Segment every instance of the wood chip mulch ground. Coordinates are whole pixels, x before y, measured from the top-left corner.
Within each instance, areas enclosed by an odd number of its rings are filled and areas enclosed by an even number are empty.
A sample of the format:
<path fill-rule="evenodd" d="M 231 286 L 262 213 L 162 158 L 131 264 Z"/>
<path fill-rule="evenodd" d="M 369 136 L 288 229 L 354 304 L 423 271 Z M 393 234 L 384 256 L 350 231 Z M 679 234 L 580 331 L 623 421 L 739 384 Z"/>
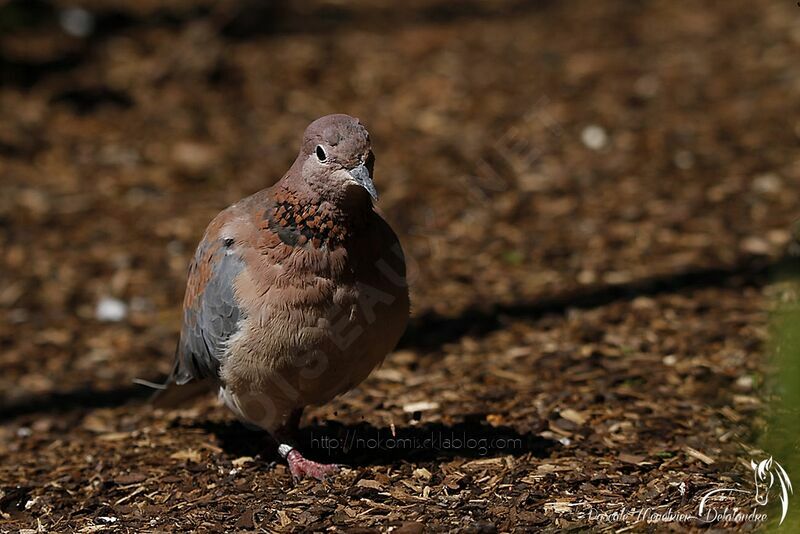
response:
<path fill-rule="evenodd" d="M 769 312 L 777 302 L 797 299 L 798 289 L 779 275 L 797 264 L 800 193 L 800 9 L 792 2 L 521 2 L 414 0 L 403 4 L 378 0 L 245 3 L 228 0 L 85 1 L 90 27 L 62 1 L 0 3 L 0 532 L 326 531 L 461 532 L 758 529 L 759 522 L 652 521 L 658 514 L 695 515 L 701 494 L 720 485 L 752 486 L 750 460 L 767 425 Z M 375 142 L 379 206 L 400 234 L 410 261 L 414 318 L 400 346 L 364 384 L 329 405 L 308 410 L 303 422 L 308 456 L 346 466 L 329 482 L 294 482 L 266 436 L 240 425 L 210 397 L 176 412 L 154 411 L 134 378 L 157 380 L 169 371 L 175 346 L 186 267 L 206 224 L 224 206 L 275 181 L 292 159 L 299 133 L 312 118 L 338 110 L 359 116 Z M 751 496 L 742 494 L 729 503 L 749 512 Z"/>

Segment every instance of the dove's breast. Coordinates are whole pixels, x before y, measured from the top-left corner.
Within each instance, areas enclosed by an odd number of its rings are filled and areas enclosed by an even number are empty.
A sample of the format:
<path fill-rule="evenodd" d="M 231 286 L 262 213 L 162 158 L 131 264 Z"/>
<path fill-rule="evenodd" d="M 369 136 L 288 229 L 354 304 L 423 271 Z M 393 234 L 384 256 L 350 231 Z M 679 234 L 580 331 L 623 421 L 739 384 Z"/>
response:
<path fill-rule="evenodd" d="M 220 374 L 224 385 L 222 398 L 242 418 L 271 431 L 282 423 L 293 409 L 312 404 L 320 404 L 360 384 L 394 347 L 405 329 L 409 310 L 408 290 L 405 278 L 405 263 L 399 243 L 384 221 L 380 219 L 367 231 L 335 249 L 290 246 L 282 242 L 259 252 L 262 257 L 245 263 L 249 266 L 236 279 L 236 290 L 243 311 L 238 331 L 229 341 Z"/>

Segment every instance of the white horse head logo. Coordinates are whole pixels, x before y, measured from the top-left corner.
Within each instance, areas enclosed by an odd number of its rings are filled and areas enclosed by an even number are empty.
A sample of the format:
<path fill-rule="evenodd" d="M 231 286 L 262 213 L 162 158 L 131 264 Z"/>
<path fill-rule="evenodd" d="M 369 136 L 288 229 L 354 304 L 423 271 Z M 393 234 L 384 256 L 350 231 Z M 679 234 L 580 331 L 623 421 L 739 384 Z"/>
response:
<path fill-rule="evenodd" d="M 782 509 L 780 524 L 784 520 L 788 510 L 789 494 L 793 493 L 791 482 L 786 472 L 779 463 L 771 457 L 757 463 L 751 460 L 750 465 L 754 472 L 754 500 L 757 506 L 763 506 L 768 504 L 770 491 L 777 486 L 780 491 L 779 495 Z M 699 509 L 700 517 L 717 518 L 717 514 L 708 505 L 713 502 L 730 497 L 734 493 L 749 493 L 748 491 L 735 488 L 716 488 L 706 493 L 701 500 Z"/>
<path fill-rule="evenodd" d="M 771 457 L 758 463 L 751 460 L 750 465 L 754 472 L 754 476 L 755 492 L 754 499 L 757 504 L 762 506 L 768 503 L 770 490 L 777 482 L 780 487 L 780 492 L 779 496 L 782 508 L 781 523 L 782 523 L 788 510 L 788 502 L 789 494 L 793 492 L 791 482 L 786 472 L 779 463 Z"/>

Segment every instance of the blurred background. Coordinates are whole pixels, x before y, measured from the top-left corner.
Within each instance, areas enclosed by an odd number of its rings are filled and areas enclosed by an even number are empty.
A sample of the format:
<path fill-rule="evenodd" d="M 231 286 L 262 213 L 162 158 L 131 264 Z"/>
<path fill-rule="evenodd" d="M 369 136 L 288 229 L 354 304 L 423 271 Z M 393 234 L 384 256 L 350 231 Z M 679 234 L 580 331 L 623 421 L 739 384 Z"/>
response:
<path fill-rule="evenodd" d="M 472 413 L 483 424 L 561 443 L 543 455 L 573 475 L 557 477 L 547 470 L 515 502 L 520 512 L 509 518 L 508 502 L 494 510 L 488 479 L 437 472 L 431 458 L 373 457 L 358 477 L 391 464 L 409 480 L 420 465 L 433 472 L 432 491 L 486 500 L 472 516 L 413 510 L 412 516 L 454 527 L 479 519 L 498 527 L 570 524 L 575 492 L 590 495 L 614 481 L 615 495 L 695 506 L 663 478 L 692 472 L 691 491 L 699 491 L 725 476 L 748 479 L 742 463 L 770 424 L 770 375 L 769 312 L 777 301 L 794 307 L 797 289 L 788 281 L 796 261 L 800 191 L 800 7 L 790 1 L 679 2 L 470 0 L 239 1 L 223 0 L 0 0 L 0 411 L 1 511 L 23 525 L 37 517 L 80 528 L 104 513 L 126 518 L 132 505 L 166 506 L 142 495 L 112 506 L 127 493 L 112 481 L 131 474 L 132 453 L 143 483 L 165 488 L 163 477 L 185 467 L 148 456 L 137 432 L 149 428 L 163 452 L 190 445 L 202 431 L 218 450 L 203 450 L 201 459 L 224 464 L 239 454 L 214 441 L 216 433 L 150 415 L 142 406 L 122 404 L 148 394 L 130 383 L 135 376 L 155 380 L 169 371 L 177 336 L 187 265 L 209 219 L 231 202 L 276 182 L 294 159 L 304 127 L 318 116 L 341 111 L 361 118 L 374 139 L 379 206 L 399 234 L 409 257 L 414 318 L 399 350 L 365 385 L 312 416 L 376 428 L 410 421 L 402 406 L 427 401 L 423 421 L 453 426 Z M 312 519 L 251 509 L 245 497 L 218 514 L 291 524 L 350 524 L 351 515 L 320 512 Z M 517 452 L 492 484 L 518 484 L 542 462 L 531 448 Z M 83 493 L 80 499 L 46 487 L 48 453 L 57 467 L 66 453 L 74 459 L 58 486 Z M 261 467 L 252 474 L 254 496 L 290 499 Z M 797 326 L 789 311 L 775 328 L 785 334 Z M 89 472 L 105 481 L 87 490 L 79 480 Z M 226 426 L 224 413 L 209 405 L 202 412 Z M 796 412 L 777 426 L 796 424 Z M 97 436 L 112 435 L 98 450 Z"/>

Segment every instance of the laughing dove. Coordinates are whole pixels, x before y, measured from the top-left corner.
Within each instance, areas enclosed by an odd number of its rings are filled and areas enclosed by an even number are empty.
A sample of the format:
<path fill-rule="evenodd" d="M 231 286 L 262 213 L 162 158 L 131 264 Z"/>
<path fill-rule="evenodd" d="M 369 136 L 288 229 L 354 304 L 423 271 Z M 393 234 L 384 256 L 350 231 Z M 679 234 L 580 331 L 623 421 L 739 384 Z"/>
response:
<path fill-rule="evenodd" d="M 220 213 L 210 223 L 190 265 L 184 304 L 184 318 L 174 368 L 160 406 L 169 405 L 169 390 L 205 383 L 218 387 L 220 398 L 240 419 L 268 431 L 279 443 L 278 452 L 287 460 L 292 476 L 323 478 L 337 467 L 307 460 L 296 448 L 295 435 L 303 407 L 322 404 L 360 384 L 396 345 L 406 326 L 410 310 L 404 256 L 396 234 L 372 206 L 377 194 L 371 178 L 374 160 L 368 133 L 356 118 L 345 115 L 328 115 L 313 122 L 306 129 L 299 154 L 287 173 L 273 186 L 237 202 Z"/>

